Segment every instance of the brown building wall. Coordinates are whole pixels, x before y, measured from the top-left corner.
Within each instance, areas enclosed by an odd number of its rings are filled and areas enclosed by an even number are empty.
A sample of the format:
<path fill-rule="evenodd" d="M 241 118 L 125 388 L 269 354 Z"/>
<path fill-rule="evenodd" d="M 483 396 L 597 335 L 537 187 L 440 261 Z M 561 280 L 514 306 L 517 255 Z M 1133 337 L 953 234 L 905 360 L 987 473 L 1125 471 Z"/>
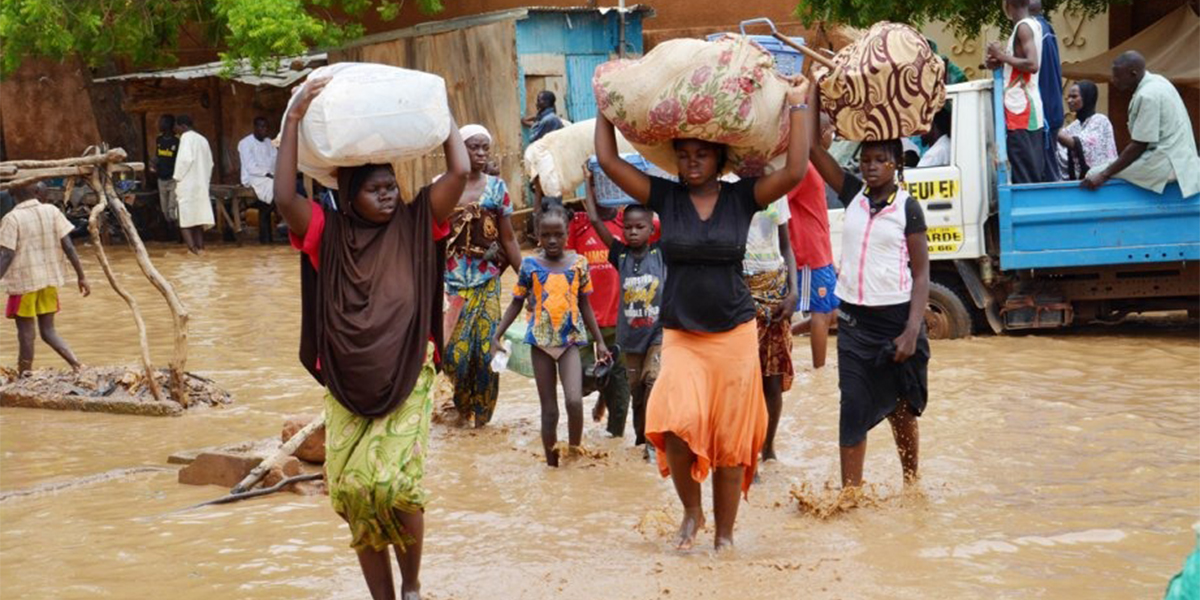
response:
<path fill-rule="evenodd" d="M 81 155 L 86 147 L 100 143 L 101 137 L 88 92 L 90 75 L 76 60 L 65 63 L 40 59 L 26 61 L 16 73 L 0 81 L 0 114 L 4 135 L 4 160 L 25 159 L 33 160 L 62 158 Z"/>

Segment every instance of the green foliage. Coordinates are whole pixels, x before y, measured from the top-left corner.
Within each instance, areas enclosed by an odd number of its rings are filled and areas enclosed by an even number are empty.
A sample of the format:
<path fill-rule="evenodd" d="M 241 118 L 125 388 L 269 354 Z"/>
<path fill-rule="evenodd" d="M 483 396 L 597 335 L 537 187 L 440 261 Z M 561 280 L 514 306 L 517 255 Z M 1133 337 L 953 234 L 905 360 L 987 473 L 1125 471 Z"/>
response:
<path fill-rule="evenodd" d="M 257 70 L 277 57 L 301 54 L 313 47 L 331 47 L 363 35 L 364 29 L 358 18 L 373 8 L 385 22 L 397 19 L 405 0 L 0 0 L 0 73 L 11 74 L 27 57 L 46 57 L 60 60 L 76 55 L 93 67 L 115 58 L 129 61 L 136 66 L 166 66 L 172 64 L 183 26 L 193 25 L 208 36 L 206 41 L 223 50 L 220 55 L 227 65 L 244 58 Z M 443 10 L 442 0 L 416 0 L 418 8 L 427 14 Z M 335 18 L 335 10 L 344 16 Z"/>
<path fill-rule="evenodd" d="M 930 21 L 946 21 L 958 34 L 975 35 L 988 25 L 1007 26 L 1008 21 L 1004 13 L 1004 0 L 800 0 L 795 14 L 808 25 L 818 21 L 844 24 L 864 28 L 880 21 L 889 21 L 907 23 L 918 27 Z M 1131 0 L 1043 0 L 1043 10 L 1047 14 L 1063 10 L 1078 11 L 1087 17 L 1101 13 L 1113 4 L 1127 4 Z"/>

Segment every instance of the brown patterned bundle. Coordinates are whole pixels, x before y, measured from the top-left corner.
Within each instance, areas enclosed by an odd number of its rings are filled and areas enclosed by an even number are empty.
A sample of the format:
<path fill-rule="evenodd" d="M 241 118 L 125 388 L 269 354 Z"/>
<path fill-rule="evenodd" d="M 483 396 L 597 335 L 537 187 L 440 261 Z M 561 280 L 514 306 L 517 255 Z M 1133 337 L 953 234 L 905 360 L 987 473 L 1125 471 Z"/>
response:
<path fill-rule="evenodd" d="M 831 116 L 837 133 L 842 138 L 859 141 L 880 141 L 910 136 L 928 131 L 934 116 L 945 103 L 945 66 L 941 58 L 931 51 L 924 37 L 913 28 L 902 24 L 884 22 L 876 24 L 858 41 L 846 47 L 832 59 L 837 66 L 833 71 L 820 65 L 813 70 L 820 83 L 822 109 Z"/>

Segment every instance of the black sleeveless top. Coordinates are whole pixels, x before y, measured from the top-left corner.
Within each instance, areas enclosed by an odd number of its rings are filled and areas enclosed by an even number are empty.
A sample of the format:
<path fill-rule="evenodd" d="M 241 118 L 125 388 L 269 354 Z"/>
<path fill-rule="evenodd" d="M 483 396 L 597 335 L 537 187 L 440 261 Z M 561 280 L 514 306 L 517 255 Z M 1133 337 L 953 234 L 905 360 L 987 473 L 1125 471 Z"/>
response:
<path fill-rule="evenodd" d="M 666 260 L 668 274 L 664 288 L 661 322 L 665 328 L 714 333 L 728 331 L 755 318 L 755 305 L 741 273 L 751 219 L 760 209 L 754 199 L 755 178 L 743 179 L 735 183 L 721 182 L 717 203 L 709 220 L 702 220 L 694 207 L 686 186 L 666 179 L 652 177 L 649 207 L 659 214 L 662 234 L 660 245 Z"/>

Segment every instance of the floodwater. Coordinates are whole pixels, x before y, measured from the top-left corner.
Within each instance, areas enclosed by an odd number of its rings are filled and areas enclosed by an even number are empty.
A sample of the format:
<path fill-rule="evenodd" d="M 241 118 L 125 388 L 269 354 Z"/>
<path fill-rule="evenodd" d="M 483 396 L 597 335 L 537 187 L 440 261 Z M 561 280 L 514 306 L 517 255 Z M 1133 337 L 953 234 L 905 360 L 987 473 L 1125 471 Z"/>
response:
<path fill-rule="evenodd" d="M 669 536 L 679 515 L 671 485 L 643 462 L 629 440 L 611 440 L 589 421 L 584 444 L 609 454 L 555 471 L 543 467 L 537 431 L 538 406 L 532 381 L 506 373 L 495 421 L 480 433 L 435 425 L 427 481 L 431 493 L 422 581 L 427 599 L 660 598 L 1156 598 L 1194 545 L 1192 526 L 1200 517 L 1200 349 L 1195 322 L 1151 320 L 1051 335 L 993 336 L 933 343 L 928 411 L 922 421 L 922 493 L 903 493 L 891 434 L 885 425 L 873 431 L 866 472 L 879 504 L 824 519 L 800 513 L 790 491 L 803 485 L 820 490 L 838 479 L 836 367 L 812 372 L 806 338 L 797 339 L 798 381 L 787 397 L 777 445 L 780 461 L 767 465 L 739 515 L 736 552 L 717 556 L 707 549 L 681 554 L 669 549 Z M 297 256 L 285 247 L 215 247 L 199 259 L 166 245 L 150 248 L 158 268 L 173 281 L 192 315 L 189 368 L 226 386 L 236 403 L 171 419 L 0 408 L 0 493 L 91 477 L 69 488 L 0 501 L 0 594 L 5 598 L 366 598 L 346 528 L 328 506 L 328 498 L 285 494 L 185 512 L 171 511 L 224 494 L 223 488 L 177 485 L 173 469 L 94 477 L 118 469 L 161 465 L 175 451 L 277 435 L 285 415 L 317 412 L 322 393 L 296 360 L 299 317 Z M 86 364 L 137 364 L 136 330 L 125 306 L 107 285 L 89 250 L 81 249 L 95 293 L 88 300 L 66 291 L 58 329 Z M 126 250 L 111 251 L 120 278 L 136 293 L 150 326 L 155 359 L 164 365 L 172 347 L 168 314 Z M 15 330 L 6 322 L 0 328 L 0 364 L 15 364 Z M 39 342 L 37 366 L 63 365 Z"/>

